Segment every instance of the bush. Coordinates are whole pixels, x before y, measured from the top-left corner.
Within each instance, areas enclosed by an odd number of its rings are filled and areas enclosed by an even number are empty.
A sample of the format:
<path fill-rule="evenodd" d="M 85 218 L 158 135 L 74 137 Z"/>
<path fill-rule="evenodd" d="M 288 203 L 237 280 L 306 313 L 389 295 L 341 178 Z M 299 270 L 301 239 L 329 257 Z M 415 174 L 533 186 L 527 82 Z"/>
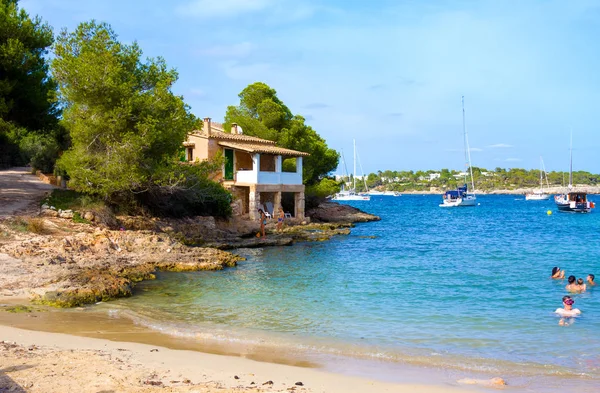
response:
<path fill-rule="evenodd" d="M 43 234 L 47 233 L 47 229 L 45 225 L 44 220 L 39 218 L 30 218 L 27 222 L 27 230 L 30 232 L 38 234 Z"/>
<path fill-rule="evenodd" d="M 38 169 L 44 173 L 53 173 L 54 165 L 58 157 L 59 149 L 59 145 L 53 137 L 48 135 L 42 135 L 30 133 L 23 138 L 20 142 L 19 145 L 23 159 L 23 161 L 30 163 L 33 168 Z"/>
<path fill-rule="evenodd" d="M 328 178 L 323 178 L 317 183 L 313 185 L 306 187 L 305 194 L 305 205 L 306 209 L 317 207 L 321 202 L 325 201 L 326 197 L 336 194 L 340 191 L 340 187 L 339 183 L 332 179 Z"/>
<path fill-rule="evenodd" d="M 232 195 L 218 183 L 209 179 L 209 175 L 213 172 L 218 163 L 204 162 L 189 164 L 174 164 L 166 167 L 162 173 L 155 174 L 157 180 L 148 191 L 136 195 L 136 201 L 142 206 L 148 209 L 152 215 L 174 217 L 197 216 L 210 216 L 227 217 L 231 215 L 231 205 Z"/>

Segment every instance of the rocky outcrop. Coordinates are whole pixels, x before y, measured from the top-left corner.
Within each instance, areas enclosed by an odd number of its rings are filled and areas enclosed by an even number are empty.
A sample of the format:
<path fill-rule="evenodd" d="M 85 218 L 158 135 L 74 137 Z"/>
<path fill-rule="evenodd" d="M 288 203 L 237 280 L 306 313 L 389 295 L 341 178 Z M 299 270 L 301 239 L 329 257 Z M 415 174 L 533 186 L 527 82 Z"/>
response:
<path fill-rule="evenodd" d="M 349 205 L 332 202 L 323 202 L 316 207 L 307 211 L 306 213 L 312 220 L 317 222 L 338 223 L 351 223 L 377 221 L 380 220 L 380 217 L 366 213 Z"/>
<path fill-rule="evenodd" d="M 28 289 L 36 302 L 61 307 L 72 307 L 131 295 L 135 283 L 147 279 L 153 279 L 155 270 L 177 271 L 218 270 L 236 265 L 241 258 L 236 255 L 212 248 L 188 247 L 170 238 L 167 234 L 148 231 L 112 231 L 99 229 L 91 233 L 80 233 L 66 237 L 43 236 L 34 236 L 2 246 L 2 251 L 19 260 L 22 265 L 14 268 L 25 270 L 28 274 L 21 275 L 19 283 L 8 281 L 4 288 L 0 287 L 0 291 L 11 290 Z"/>

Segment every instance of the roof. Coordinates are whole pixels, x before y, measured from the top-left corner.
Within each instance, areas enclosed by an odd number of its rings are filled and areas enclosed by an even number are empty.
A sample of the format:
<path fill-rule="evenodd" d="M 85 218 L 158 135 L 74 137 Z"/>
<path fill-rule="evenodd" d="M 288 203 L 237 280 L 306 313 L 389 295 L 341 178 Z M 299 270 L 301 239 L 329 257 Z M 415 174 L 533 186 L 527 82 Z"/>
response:
<path fill-rule="evenodd" d="M 219 141 L 218 143 L 220 146 L 232 148 L 238 150 L 245 151 L 249 153 L 257 153 L 278 155 L 287 156 L 309 156 L 309 153 L 302 152 L 275 146 L 274 144 L 254 143 L 241 142 Z M 259 138 L 254 138 L 263 141 L 265 141 Z M 241 136 L 240 134 L 235 136 Z"/>
<path fill-rule="evenodd" d="M 252 136 L 241 134 L 235 134 L 223 132 L 222 130 L 216 130 L 211 126 L 211 130 L 210 139 L 223 140 L 235 141 L 240 142 L 249 142 L 257 144 L 275 145 L 276 142 Z M 206 138 L 206 134 L 200 130 L 195 130 L 190 134 L 194 135 L 204 137 Z"/>
<path fill-rule="evenodd" d="M 227 147 L 251 153 L 259 153 L 298 157 L 301 156 L 308 156 L 311 154 L 284 148 L 277 147 L 275 141 L 268 140 L 248 135 L 224 132 L 223 124 L 219 123 L 211 122 L 210 127 L 210 136 L 201 130 L 195 130 L 190 134 L 201 137 L 216 140 L 220 146 Z"/>

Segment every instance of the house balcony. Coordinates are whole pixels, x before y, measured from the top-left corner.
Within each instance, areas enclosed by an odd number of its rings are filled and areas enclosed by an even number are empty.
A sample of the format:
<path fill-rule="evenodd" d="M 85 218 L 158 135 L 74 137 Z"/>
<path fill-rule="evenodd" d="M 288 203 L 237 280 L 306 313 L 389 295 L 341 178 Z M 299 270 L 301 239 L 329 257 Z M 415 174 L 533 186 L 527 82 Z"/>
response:
<path fill-rule="evenodd" d="M 302 185 L 302 174 L 297 172 L 276 172 L 264 171 L 244 170 L 240 170 L 235 173 L 235 183 L 248 184 L 253 184 L 276 185 L 280 184 L 291 185 Z"/>

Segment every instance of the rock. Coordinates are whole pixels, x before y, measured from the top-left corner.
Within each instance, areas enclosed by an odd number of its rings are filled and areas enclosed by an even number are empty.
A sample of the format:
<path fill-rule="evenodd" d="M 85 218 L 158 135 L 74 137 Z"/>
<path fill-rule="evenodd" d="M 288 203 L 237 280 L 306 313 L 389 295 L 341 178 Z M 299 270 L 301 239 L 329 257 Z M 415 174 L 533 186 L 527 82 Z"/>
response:
<path fill-rule="evenodd" d="M 502 378 L 498 377 L 493 377 L 495 378 L 487 379 L 476 379 L 466 378 L 458 380 L 456 381 L 460 384 L 473 385 L 486 386 L 497 387 L 504 386 L 507 384 L 506 383 Z"/>
<path fill-rule="evenodd" d="M 72 210 L 59 210 L 58 212 L 58 216 L 61 218 L 73 218 L 74 214 Z"/>
<path fill-rule="evenodd" d="M 235 375 L 234 374 L 234 379 L 238 380 L 239 378 L 240 380 L 239 376 Z"/>
<path fill-rule="evenodd" d="M 51 217 L 58 217 L 59 215 L 59 214 L 56 210 L 48 209 L 44 209 L 41 211 L 41 215 Z"/>
<path fill-rule="evenodd" d="M 323 222 L 346 222 L 350 223 L 361 222 L 379 221 L 380 217 L 366 213 L 358 209 L 348 205 L 331 202 L 324 202 L 315 208 L 311 209 L 306 212 L 307 216 L 316 221 Z"/>
<path fill-rule="evenodd" d="M 298 386 L 303 386 L 305 385 L 301 382 L 296 382 L 295 385 Z"/>
<path fill-rule="evenodd" d="M 83 218 L 86 220 L 90 221 L 94 221 L 95 216 L 94 215 L 93 213 L 88 211 L 83 214 Z"/>
<path fill-rule="evenodd" d="M 267 381 L 262 384 L 263 386 L 266 385 L 272 385 L 275 383 L 271 380 Z"/>

